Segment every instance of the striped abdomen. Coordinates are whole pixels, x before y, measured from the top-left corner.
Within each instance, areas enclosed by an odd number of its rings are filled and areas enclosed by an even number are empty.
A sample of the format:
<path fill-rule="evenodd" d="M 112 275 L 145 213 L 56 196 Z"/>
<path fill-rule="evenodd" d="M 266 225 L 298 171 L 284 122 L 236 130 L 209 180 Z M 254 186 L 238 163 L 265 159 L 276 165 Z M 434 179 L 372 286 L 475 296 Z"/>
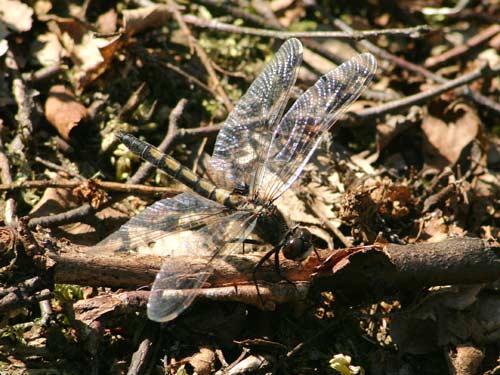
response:
<path fill-rule="evenodd" d="M 243 197 L 237 195 L 231 194 L 227 190 L 217 188 L 213 183 L 206 179 L 199 176 L 181 164 L 173 158 L 163 153 L 153 146 L 146 142 L 142 141 L 128 133 L 118 132 L 117 135 L 121 142 L 127 146 L 131 151 L 185 185 L 204 197 L 213 200 L 230 207 L 237 207 L 243 202 Z"/>

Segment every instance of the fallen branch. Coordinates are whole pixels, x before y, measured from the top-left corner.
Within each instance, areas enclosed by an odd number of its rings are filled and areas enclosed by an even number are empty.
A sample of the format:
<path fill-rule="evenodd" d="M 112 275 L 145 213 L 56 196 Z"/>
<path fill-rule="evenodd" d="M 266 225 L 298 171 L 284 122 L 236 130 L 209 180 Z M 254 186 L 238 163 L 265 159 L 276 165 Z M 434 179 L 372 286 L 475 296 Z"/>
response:
<path fill-rule="evenodd" d="M 480 239 L 467 237 L 450 239 L 437 243 L 422 243 L 407 245 L 388 244 L 383 246 L 376 246 L 338 250 L 322 265 L 314 256 L 301 265 L 286 259 L 281 260 L 283 275 L 307 290 L 312 280 L 315 287 L 331 290 L 354 299 L 369 297 L 374 298 L 395 290 L 420 288 L 426 286 L 457 284 L 472 284 L 493 281 L 500 278 L 500 248 Z M 162 259 L 154 256 L 127 256 L 97 257 L 71 251 L 57 256 L 54 277 L 57 283 L 129 288 L 133 289 L 146 286 L 152 282 L 162 263 Z M 207 280 L 207 289 L 200 290 L 199 294 L 208 298 L 251 301 L 258 299 L 252 280 L 253 265 L 260 259 L 261 254 L 248 254 L 228 257 L 224 260 L 215 259 L 213 264 L 216 271 Z M 277 293 L 281 302 L 304 296 L 304 290 L 294 294 L 287 291 L 290 286 L 287 282 L 280 283 L 272 262 L 266 262 L 257 273 L 258 280 L 268 283 L 272 289 L 261 293 L 271 296 Z M 202 257 L 171 257 L 171 267 L 186 277 L 202 271 L 209 259 Z M 324 250 L 319 253 L 323 260 L 333 252 Z"/>

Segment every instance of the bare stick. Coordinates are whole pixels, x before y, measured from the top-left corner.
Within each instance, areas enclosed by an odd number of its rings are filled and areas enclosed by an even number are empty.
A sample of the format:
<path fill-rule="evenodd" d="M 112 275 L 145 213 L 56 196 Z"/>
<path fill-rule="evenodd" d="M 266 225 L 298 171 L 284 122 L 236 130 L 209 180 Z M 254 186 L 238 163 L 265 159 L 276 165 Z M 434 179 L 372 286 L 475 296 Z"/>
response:
<path fill-rule="evenodd" d="M 467 53 L 472 49 L 487 41 L 492 38 L 500 32 L 500 24 L 494 24 L 489 27 L 478 34 L 467 40 L 465 44 L 461 44 L 451 49 L 446 52 L 436 56 L 428 58 L 424 64 L 427 69 L 432 68 L 442 64 L 452 59 L 456 59 L 462 55 Z"/>
<path fill-rule="evenodd" d="M 347 295 L 361 295 L 368 292 L 374 294 L 373 285 L 386 285 L 398 288 L 418 288 L 424 286 L 456 284 L 470 284 L 491 281 L 500 278 L 500 261 L 499 248 L 483 240 L 475 238 L 453 238 L 437 243 L 420 243 L 408 245 L 398 245 L 392 244 L 360 250 L 356 248 L 336 251 L 346 253 L 331 264 L 326 263 L 313 279 L 325 288 L 330 288 Z M 135 288 L 150 284 L 153 280 L 162 262 L 160 258 L 155 256 L 132 256 L 92 257 L 83 252 L 77 253 L 70 248 L 53 260 L 57 262 L 54 275 L 55 282 L 84 285 Z M 217 272 L 211 275 L 206 284 L 211 288 L 251 286 L 253 297 L 257 298 L 257 293 L 252 283 L 253 266 L 260 258 L 260 253 L 232 256 L 225 260 L 215 259 L 213 265 Z M 294 282 L 308 283 L 320 264 L 314 255 L 302 264 L 284 259 L 279 262 L 284 276 Z M 208 259 L 203 257 L 173 257 L 168 260 L 181 277 L 189 277 L 206 266 Z M 259 282 L 265 281 L 274 285 L 282 285 L 273 265 L 266 261 L 259 271 Z M 332 255 L 332 251 L 324 250 L 319 252 L 322 259 Z M 379 293 L 387 292 L 387 288 L 382 287 Z"/>
<path fill-rule="evenodd" d="M 166 135 L 158 147 L 161 152 L 165 152 L 170 146 L 176 137 L 177 136 L 178 128 L 177 124 L 179 119 L 182 114 L 187 103 L 186 99 L 182 98 L 179 101 L 171 112 L 169 116 L 169 120 L 168 129 Z M 145 181 L 155 168 L 153 165 L 145 161 L 139 168 L 136 172 L 127 182 L 131 184 L 138 183 Z"/>
<path fill-rule="evenodd" d="M 167 0 L 167 3 L 171 8 L 174 18 L 175 18 L 184 34 L 187 36 L 189 43 L 195 50 L 206 70 L 215 87 L 215 89 L 219 95 L 229 113 L 233 108 L 233 106 L 222 86 L 212 65 L 211 61 L 204 51 L 199 45 L 196 40 L 192 35 L 177 7 L 173 0 Z"/>
<path fill-rule="evenodd" d="M 419 104 L 428 100 L 445 92 L 467 84 L 478 79 L 497 75 L 500 71 L 500 69 L 491 69 L 486 63 L 482 67 L 470 73 L 449 81 L 433 89 L 406 97 L 402 99 L 393 101 L 385 104 L 360 111 L 355 114 L 358 118 L 365 119 L 375 116 L 379 116 L 409 107 L 409 106 Z"/>
<path fill-rule="evenodd" d="M 181 190 L 164 187 L 158 187 L 143 185 L 95 180 L 91 180 L 91 183 L 104 190 L 131 194 L 154 195 L 162 195 L 173 196 L 182 192 Z M 27 189 L 41 189 L 52 188 L 73 189 L 82 185 L 82 181 L 62 181 L 64 182 L 48 180 L 29 180 L 27 181 L 18 181 L 8 184 L 0 184 L 0 191 L 15 191 Z"/>
<path fill-rule="evenodd" d="M 425 77 L 426 78 L 439 83 L 447 83 L 449 80 L 428 70 L 421 66 L 408 61 L 402 58 L 390 53 L 367 40 L 363 40 L 358 42 L 369 51 L 380 57 L 397 65 L 406 70 L 414 72 Z M 461 93 L 469 97 L 477 103 L 497 113 L 500 113 L 500 104 L 467 87 L 462 89 L 461 88 Z M 332 20 L 332 23 L 337 27 L 345 31 L 353 31 L 353 29 L 341 20 L 330 15 L 327 10 L 314 3 L 314 8 L 320 11 Z"/>
<path fill-rule="evenodd" d="M 199 27 L 240 34 L 253 35 L 265 37 L 270 37 L 279 39 L 298 38 L 331 38 L 357 40 L 384 35 L 393 35 L 398 36 L 402 35 L 414 38 L 418 37 L 432 30 L 426 25 L 422 25 L 409 28 L 389 29 L 379 30 L 357 31 L 349 32 L 327 31 L 294 32 L 265 29 L 249 27 L 237 26 L 220 22 L 215 20 L 204 20 L 192 15 L 186 15 L 182 18 L 186 22 Z"/>

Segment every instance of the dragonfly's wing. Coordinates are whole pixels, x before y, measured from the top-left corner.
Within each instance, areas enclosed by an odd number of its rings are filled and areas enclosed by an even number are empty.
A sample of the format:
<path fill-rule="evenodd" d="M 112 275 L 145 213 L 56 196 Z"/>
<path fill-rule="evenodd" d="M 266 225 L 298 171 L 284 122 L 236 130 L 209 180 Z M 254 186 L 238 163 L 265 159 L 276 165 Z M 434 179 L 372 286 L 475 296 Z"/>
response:
<path fill-rule="evenodd" d="M 206 225 L 211 221 L 228 214 L 228 208 L 216 202 L 204 198 L 196 194 L 190 193 L 184 193 L 172 198 L 164 199 L 156 202 L 131 219 L 116 231 L 89 250 L 90 254 L 109 254 L 139 251 L 141 247 L 145 247 L 175 233 L 190 230 L 196 230 Z"/>
<path fill-rule="evenodd" d="M 281 117 L 288 101 L 291 89 L 295 82 L 302 59 L 302 43 L 296 39 L 289 39 L 281 47 L 275 55 L 241 98 L 234 109 L 229 115 L 217 137 L 212 159 L 212 164 L 217 185 L 231 191 L 237 188 L 251 187 L 253 183 L 252 179 L 255 175 L 255 165 L 262 163 L 271 140 L 273 129 Z"/>
<path fill-rule="evenodd" d="M 171 256 L 204 256 L 208 260 L 202 272 L 190 272 L 190 263 L 181 271 L 172 267 L 173 262 L 167 257 L 153 285 L 148 304 L 148 315 L 151 320 L 166 322 L 173 319 L 189 306 L 195 297 L 197 290 L 205 281 L 212 271 L 211 261 L 217 257 L 224 257 L 234 252 L 255 228 L 256 216 L 246 211 L 233 211 L 222 205 L 192 193 L 184 193 L 175 197 L 158 201 L 131 219 L 111 235 L 89 250 L 92 254 L 103 254 L 139 251 L 141 247 L 147 247 L 162 240 L 167 246 L 176 241 Z M 188 233 L 184 231 L 192 231 L 179 242 L 177 235 Z"/>
<path fill-rule="evenodd" d="M 301 95 L 285 115 L 279 124 L 274 130 L 271 142 L 266 154 L 265 163 L 261 165 L 257 175 L 256 188 L 263 199 L 276 200 L 297 179 L 319 143 L 322 137 L 352 102 L 356 100 L 365 89 L 371 80 L 376 70 L 376 60 L 370 53 L 364 53 L 354 57 L 323 76 L 309 89 Z"/>
<path fill-rule="evenodd" d="M 201 271 L 198 269 L 191 271 L 191 264 L 187 263 L 182 271 L 175 267 L 175 263 L 166 258 L 160 271 L 157 275 L 150 294 L 147 311 L 149 319 L 160 322 L 166 322 L 174 319 L 186 309 L 193 301 L 202 285 L 213 272 L 211 260 L 217 257 L 224 257 L 235 252 L 237 248 L 241 247 L 241 243 L 254 229 L 256 222 L 256 217 L 247 212 L 237 211 L 228 216 L 219 216 L 196 233 L 206 240 L 202 243 L 198 240 L 186 241 L 185 246 L 194 251 L 200 247 L 204 247 L 203 252 L 213 255 L 207 258 L 207 263 Z"/>

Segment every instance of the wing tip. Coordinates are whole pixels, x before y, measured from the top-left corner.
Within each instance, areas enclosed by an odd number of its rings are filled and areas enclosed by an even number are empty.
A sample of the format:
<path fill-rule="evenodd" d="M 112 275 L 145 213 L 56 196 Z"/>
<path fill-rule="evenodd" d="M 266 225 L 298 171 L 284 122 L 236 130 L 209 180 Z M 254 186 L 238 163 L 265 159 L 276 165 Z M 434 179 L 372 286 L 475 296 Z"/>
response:
<path fill-rule="evenodd" d="M 300 40 L 296 38 L 289 38 L 281 45 L 280 49 L 289 49 L 294 50 L 296 55 L 302 55 L 303 51 L 303 46 Z"/>

